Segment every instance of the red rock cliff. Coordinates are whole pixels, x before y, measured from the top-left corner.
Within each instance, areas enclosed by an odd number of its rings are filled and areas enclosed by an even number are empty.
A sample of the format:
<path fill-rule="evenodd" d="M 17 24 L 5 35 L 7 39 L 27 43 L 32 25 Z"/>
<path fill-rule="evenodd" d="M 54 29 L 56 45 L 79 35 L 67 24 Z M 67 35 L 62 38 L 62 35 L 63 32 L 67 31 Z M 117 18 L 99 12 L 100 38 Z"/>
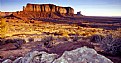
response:
<path fill-rule="evenodd" d="M 29 3 L 25 6 L 23 6 L 23 11 L 13 13 L 13 15 L 14 15 L 21 18 L 25 19 L 28 18 L 26 19 L 30 18 L 28 19 L 35 18 L 39 18 L 43 17 L 47 18 L 45 17 L 54 18 L 59 18 L 63 16 L 73 16 L 74 14 L 74 9 L 70 7 L 65 7 L 57 6 L 53 4 L 31 4 Z"/>
<path fill-rule="evenodd" d="M 41 12 L 57 12 L 63 14 L 74 14 L 74 9 L 70 7 L 65 7 L 57 6 L 53 4 L 29 4 L 29 2 L 26 6 L 26 7 L 23 8 L 23 11 L 28 11 Z"/>

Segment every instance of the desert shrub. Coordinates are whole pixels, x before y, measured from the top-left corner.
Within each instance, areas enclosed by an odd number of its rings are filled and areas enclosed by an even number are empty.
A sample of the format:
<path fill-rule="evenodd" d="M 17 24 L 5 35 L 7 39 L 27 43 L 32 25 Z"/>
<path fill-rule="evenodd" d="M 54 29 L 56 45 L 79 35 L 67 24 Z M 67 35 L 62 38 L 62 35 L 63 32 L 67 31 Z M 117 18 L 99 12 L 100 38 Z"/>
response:
<path fill-rule="evenodd" d="M 2 45 L 10 43 L 14 43 L 17 48 L 18 48 L 23 44 L 27 42 L 23 39 L 18 38 L 16 39 L 0 39 L 0 45 Z"/>
<path fill-rule="evenodd" d="M 28 38 L 29 43 L 30 42 L 34 41 L 34 38 Z"/>
<path fill-rule="evenodd" d="M 0 45 L 6 44 L 5 43 L 4 39 L 0 39 Z"/>
<path fill-rule="evenodd" d="M 10 43 L 14 43 L 13 39 L 0 39 L 0 45 L 2 45 Z"/>
<path fill-rule="evenodd" d="M 49 37 L 45 37 L 40 40 L 44 43 L 44 46 L 49 47 L 47 48 L 52 47 L 52 41 L 55 39 L 51 36 L 47 36 Z"/>
<path fill-rule="evenodd" d="M 79 37 L 78 36 L 74 36 L 73 39 L 73 41 L 78 41 L 79 39 Z"/>
<path fill-rule="evenodd" d="M 15 42 L 14 46 L 18 49 L 19 48 L 21 48 L 22 44 L 25 44 L 27 42 L 23 39 L 17 38 L 18 39 L 13 39 L 14 43 Z"/>
<path fill-rule="evenodd" d="M 8 26 L 5 19 L 3 18 L 1 18 L 0 21 L 0 33 L 1 37 L 0 35 L 1 38 L 5 38 L 5 35 L 8 30 Z"/>
<path fill-rule="evenodd" d="M 45 37 L 40 40 L 43 42 L 49 42 L 53 40 L 54 38 L 51 36 L 47 36 L 49 37 Z"/>
<path fill-rule="evenodd" d="M 66 41 L 68 41 L 68 37 L 62 37 L 61 40 Z"/>
<path fill-rule="evenodd" d="M 11 43 L 15 43 L 13 39 L 6 39 L 5 42 L 5 44 Z"/>
<path fill-rule="evenodd" d="M 113 36 L 111 35 L 106 36 L 103 40 L 102 38 L 102 40 L 100 44 L 101 44 L 102 49 L 106 52 L 108 52 L 114 55 L 121 55 L 121 38 L 113 38 Z"/>
<path fill-rule="evenodd" d="M 97 34 L 95 35 L 90 36 L 90 40 L 91 42 L 95 42 L 98 43 L 102 41 L 103 37 L 104 36 L 98 35 Z"/>

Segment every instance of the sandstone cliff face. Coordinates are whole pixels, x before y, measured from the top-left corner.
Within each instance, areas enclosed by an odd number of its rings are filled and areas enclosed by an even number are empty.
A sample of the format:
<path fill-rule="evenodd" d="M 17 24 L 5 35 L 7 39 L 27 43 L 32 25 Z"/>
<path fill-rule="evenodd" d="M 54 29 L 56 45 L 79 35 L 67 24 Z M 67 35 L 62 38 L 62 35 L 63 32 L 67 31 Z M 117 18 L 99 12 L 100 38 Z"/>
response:
<path fill-rule="evenodd" d="M 59 8 L 58 12 L 62 14 L 65 13 L 63 14 L 67 13 L 67 12 L 66 8 L 62 7 L 59 7 Z"/>
<path fill-rule="evenodd" d="M 66 7 L 67 13 L 69 13 L 73 14 L 74 13 L 74 9 L 70 7 Z"/>
<path fill-rule="evenodd" d="M 41 12 L 57 12 L 63 14 L 74 14 L 74 9 L 70 7 L 64 7 L 58 6 L 51 4 L 27 4 L 26 7 L 23 8 L 23 11 L 28 11 Z"/>
<path fill-rule="evenodd" d="M 51 18 L 60 18 L 64 16 L 73 16 L 74 14 L 74 9 L 70 7 L 65 7 L 57 6 L 53 4 L 31 4 L 29 3 L 25 6 L 23 6 L 23 11 L 13 13 L 13 15 L 23 19 L 25 20 L 33 18 L 42 18 L 40 17 L 44 18 L 42 17 L 46 18 L 48 17 Z"/>

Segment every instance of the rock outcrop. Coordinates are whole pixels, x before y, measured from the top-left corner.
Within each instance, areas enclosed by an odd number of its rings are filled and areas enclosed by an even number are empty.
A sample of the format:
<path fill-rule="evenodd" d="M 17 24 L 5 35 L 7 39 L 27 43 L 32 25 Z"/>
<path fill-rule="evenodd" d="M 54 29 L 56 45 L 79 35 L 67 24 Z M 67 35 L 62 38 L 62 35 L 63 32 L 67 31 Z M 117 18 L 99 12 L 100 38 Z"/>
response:
<path fill-rule="evenodd" d="M 93 49 L 92 49 L 85 47 L 81 47 L 83 48 L 79 48 L 75 50 L 69 51 L 65 51 L 62 56 L 54 61 L 53 63 L 114 63 L 112 61 L 105 57 L 99 54 Z"/>
<path fill-rule="evenodd" d="M 59 18 L 65 16 L 73 16 L 74 14 L 74 9 L 70 7 L 65 7 L 57 6 L 53 4 L 31 4 L 29 3 L 25 6 L 23 6 L 23 11 L 14 12 L 13 14 L 14 16 L 22 18 L 24 20 L 34 18 L 39 18 L 43 17 L 41 18 L 45 17 L 43 18 L 49 18 L 47 17 L 52 18 Z"/>
<path fill-rule="evenodd" d="M 27 7 L 23 7 L 23 11 L 27 11 L 38 12 L 55 12 L 67 14 L 74 14 L 74 9 L 70 7 L 65 7 L 57 6 L 53 4 L 31 4 L 29 3 L 25 6 Z"/>
<path fill-rule="evenodd" d="M 20 57 L 13 61 L 12 63 L 114 63 L 112 61 L 105 57 L 99 54 L 93 49 L 85 47 L 83 47 L 70 51 L 65 51 L 62 56 L 58 58 L 58 55 L 56 54 L 51 54 L 44 52 L 39 52 L 37 51 L 31 52 L 25 55 L 25 57 Z M 8 61 L 9 60 L 5 60 L 4 62 Z"/>
<path fill-rule="evenodd" d="M 45 52 L 41 52 L 35 51 L 33 52 L 31 52 L 25 55 L 25 57 L 21 57 L 17 58 L 14 62 L 13 60 L 13 63 L 50 63 L 54 61 L 57 57 L 59 55 L 55 54 L 49 54 Z"/>
<path fill-rule="evenodd" d="M 26 21 L 26 20 L 36 18 L 59 18 L 67 16 L 74 16 L 74 9 L 70 7 L 67 7 L 57 6 L 53 4 L 31 4 L 29 3 L 25 6 L 23 6 L 23 11 L 11 12 L 1 12 L 0 10 L 0 16 L 8 16 L 12 14 L 12 15 L 17 17 Z"/>

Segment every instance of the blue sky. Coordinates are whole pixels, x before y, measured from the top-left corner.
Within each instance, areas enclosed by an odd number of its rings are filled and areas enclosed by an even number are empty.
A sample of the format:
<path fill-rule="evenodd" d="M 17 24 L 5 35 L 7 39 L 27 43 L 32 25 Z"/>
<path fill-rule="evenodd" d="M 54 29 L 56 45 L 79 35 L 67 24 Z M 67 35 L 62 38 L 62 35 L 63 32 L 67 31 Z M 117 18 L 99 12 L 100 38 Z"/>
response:
<path fill-rule="evenodd" d="M 14 11 L 18 11 L 22 10 L 23 6 L 24 6 L 28 3 L 32 3 L 37 4 L 35 3 L 40 4 L 53 4 L 61 6 L 69 6 L 74 8 L 76 14 L 77 11 L 81 11 L 83 15 L 92 16 L 121 16 L 121 0 L 0 0 L 0 11 L 4 11 L 8 12 L 8 11 L 12 12 Z"/>

